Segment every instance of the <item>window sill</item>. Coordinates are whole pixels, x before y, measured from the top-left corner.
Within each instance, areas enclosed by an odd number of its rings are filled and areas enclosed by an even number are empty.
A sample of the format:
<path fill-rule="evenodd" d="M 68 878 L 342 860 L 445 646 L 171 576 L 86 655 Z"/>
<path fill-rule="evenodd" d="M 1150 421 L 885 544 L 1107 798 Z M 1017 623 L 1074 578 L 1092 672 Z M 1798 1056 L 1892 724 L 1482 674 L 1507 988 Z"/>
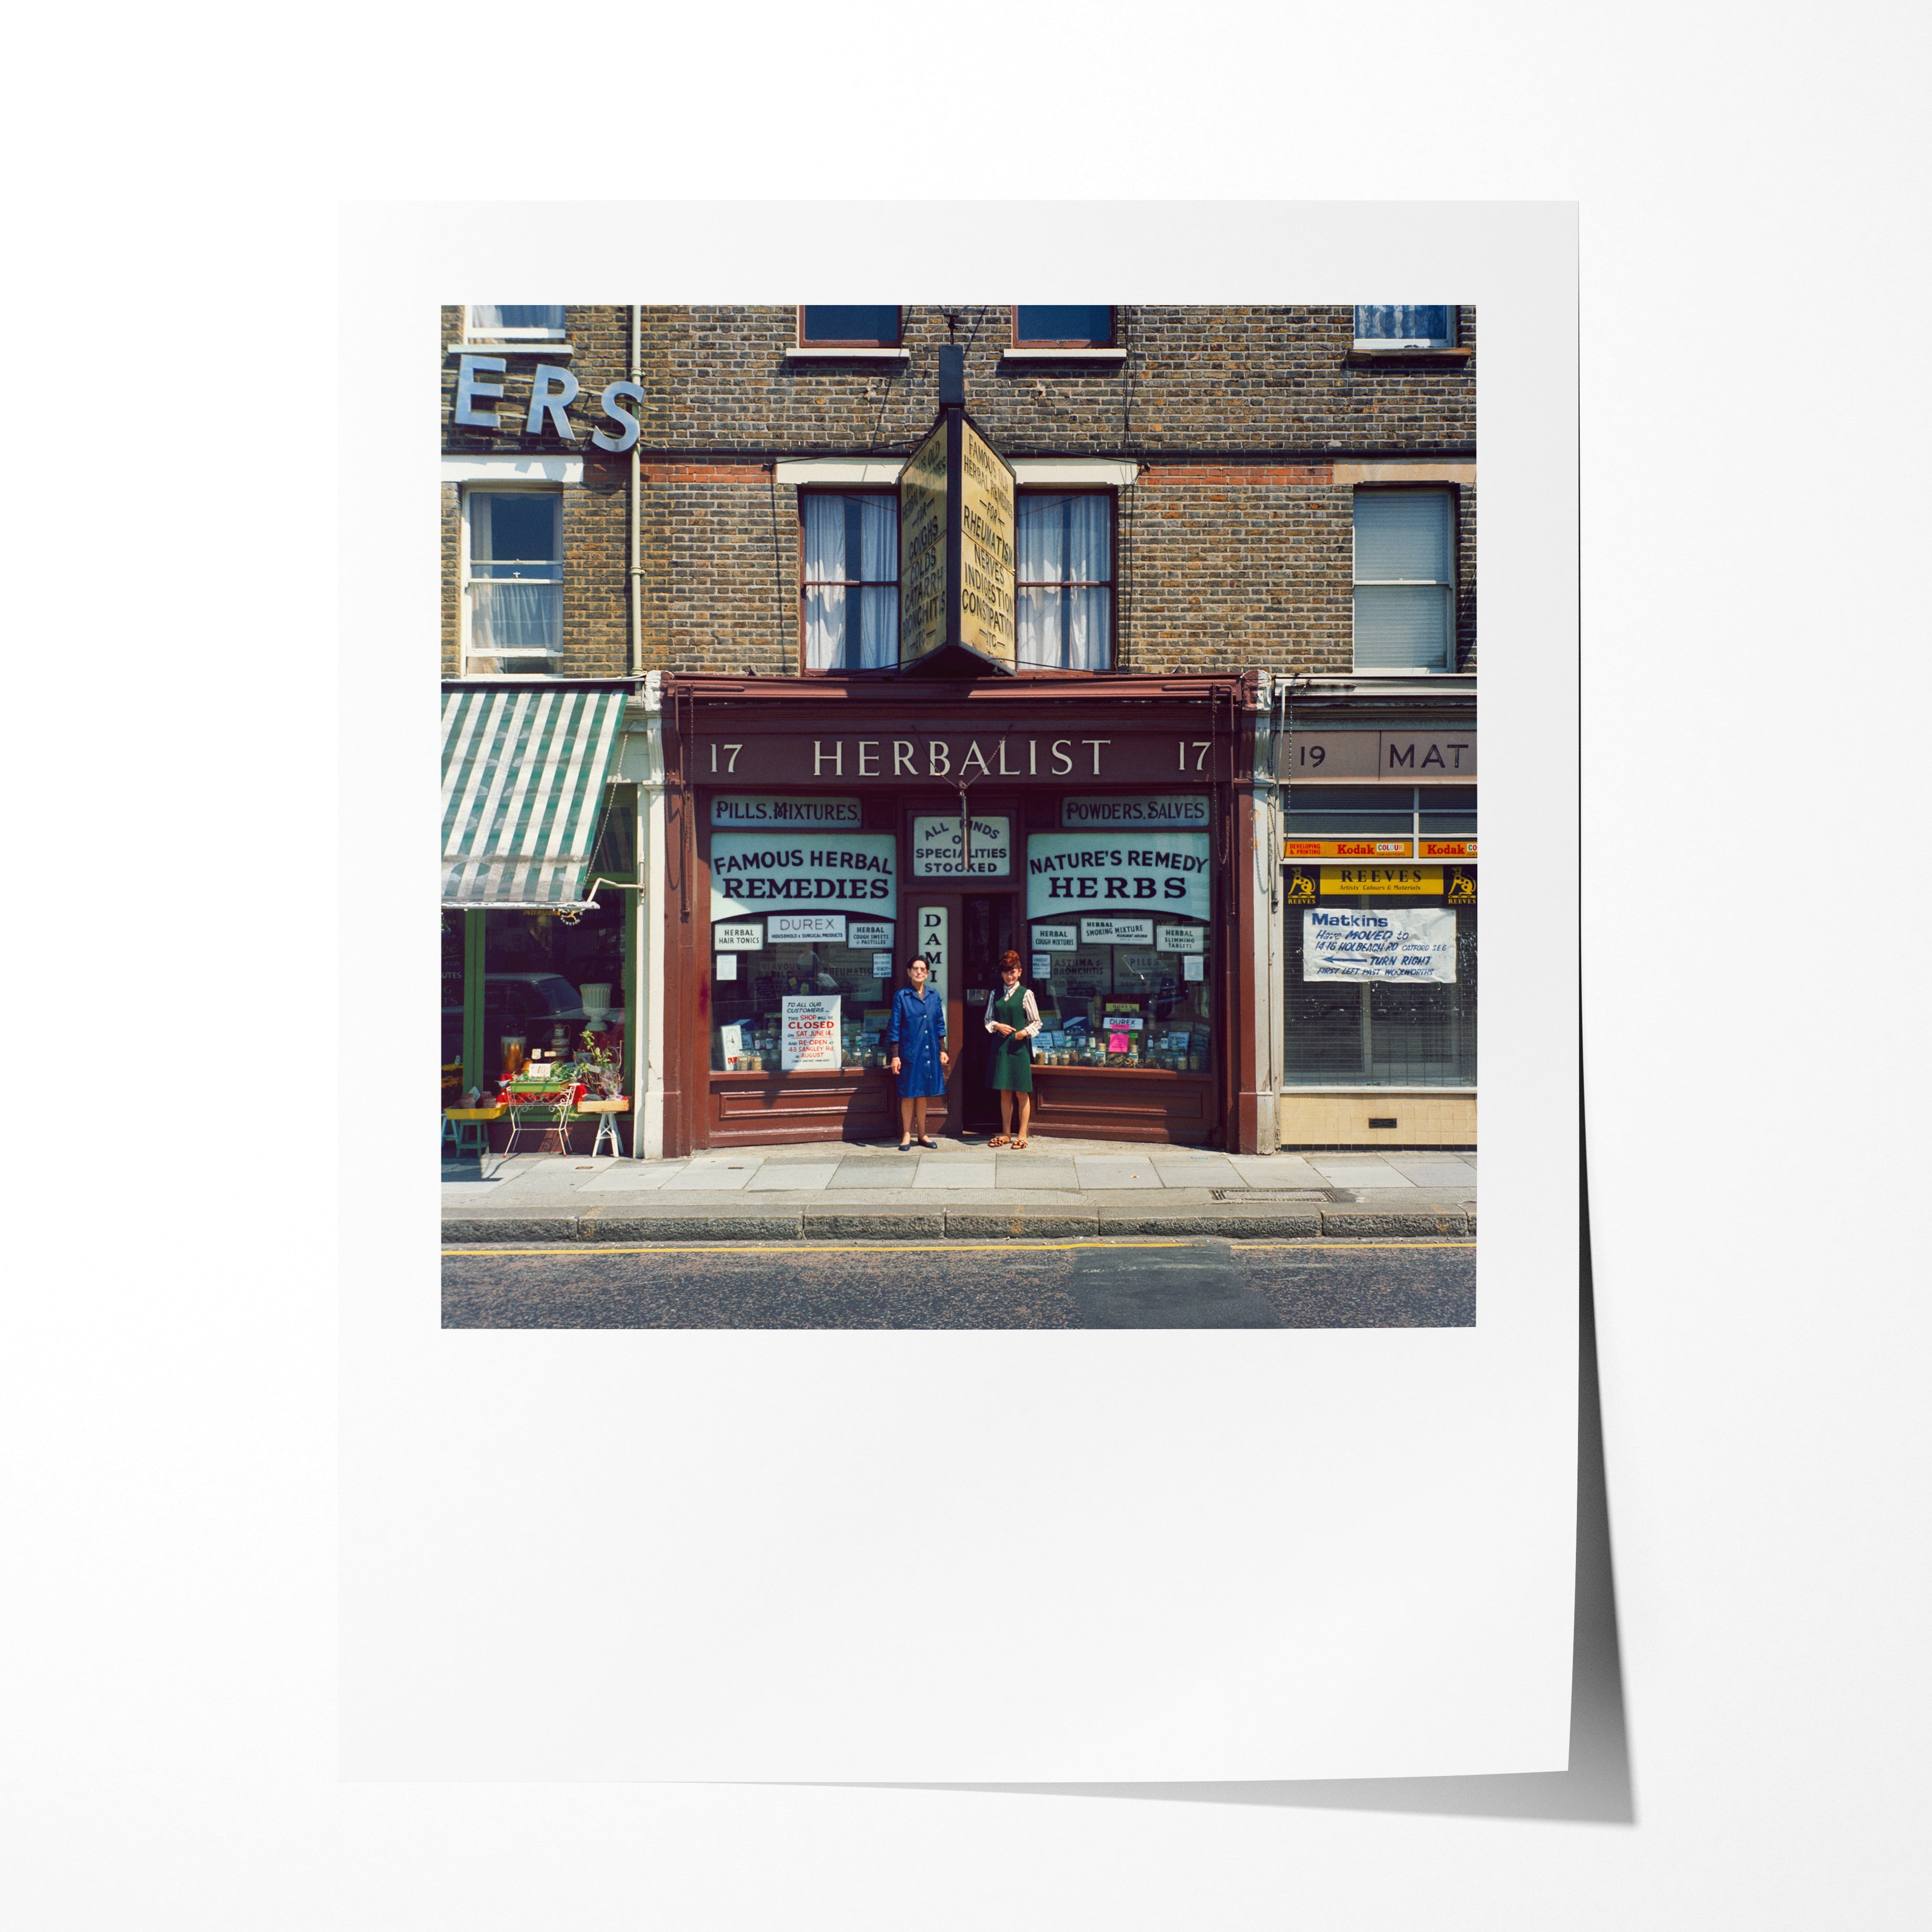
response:
<path fill-rule="evenodd" d="M 1456 368 L 1468 363 L 1474 352 L 1470 348 L 1448 347 L 1426 349 L 1365 349 L 1358 346 L 1352 348 L 1345 362 L 1351 368 L 1400 367 Z"/>
<path fill-rule="evenodd" d="M 452 343 L 446 347 L 446 356 L 475 355 L 498 356 L 551 356 L 568 358 L 574 355 L 574 346 L 568 341 L 540 341 L 526 340 L 499 341 L 470 341 Z"/>
<path fill-rule="evenodd" d="M 1108 346 L 1065 347 L 1008 346 L 1002 350 L 1002 359 L 1014 361 L 1042 360 L 1070 360 L 1124 362 L 1126 352 L 1124 348 Z"/>
<path fill-rule="evenodd" d="M 1356 668 L 1346 675 L 1353 680 L 1438 679 L 1471 675 L 1455 671 L 1447 667 L 1378 667 Z"/>
<path fill-rule="evenodd" d="M 911 351 L 904 347 L 808 346 L 794 346 L 784 351 L 787 361 L 892 361 L 910 362 Z"/>

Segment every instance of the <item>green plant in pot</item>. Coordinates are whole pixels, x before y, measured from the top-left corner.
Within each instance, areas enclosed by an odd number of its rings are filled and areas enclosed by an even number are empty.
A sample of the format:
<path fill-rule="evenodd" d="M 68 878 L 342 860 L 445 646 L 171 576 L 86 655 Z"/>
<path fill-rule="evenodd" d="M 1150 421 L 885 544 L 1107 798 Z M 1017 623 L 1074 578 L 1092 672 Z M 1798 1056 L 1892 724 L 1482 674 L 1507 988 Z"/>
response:
<path fill-rule="evenodd" d="M 583 1083 L 588 1098 L 617 1098 L 623 1090 L 620 1047 L 603 1045 L 587 1028 L 581 1034 L 581 1046 L 574 1058 L 560 1071 L 560 1078 Z"/>

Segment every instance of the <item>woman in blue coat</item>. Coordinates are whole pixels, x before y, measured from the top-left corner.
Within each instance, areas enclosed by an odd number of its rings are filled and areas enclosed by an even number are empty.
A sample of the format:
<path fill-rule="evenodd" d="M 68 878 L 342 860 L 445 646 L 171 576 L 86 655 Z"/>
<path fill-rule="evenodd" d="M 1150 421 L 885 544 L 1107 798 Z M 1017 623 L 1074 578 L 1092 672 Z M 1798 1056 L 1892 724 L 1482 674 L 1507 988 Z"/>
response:
<path fill-rule="evenodd" d="M 937 1143 L 926 1135 L 926 1112 L 928 1098 L 944 1096 L 948 1056 L 944 1048 L 945 1022 L 944 1000 L 938 992 L 927 990 L 928 962 L 916 954 L 905 962 L 908 985 L 896 992 L 887 1040 L 893 1049 L 890 1066 L 898 1081 L 902 1128 L 899 1150 L 908 1149 L 916 1136 L 921 1147 L 934 1148 Z"/>

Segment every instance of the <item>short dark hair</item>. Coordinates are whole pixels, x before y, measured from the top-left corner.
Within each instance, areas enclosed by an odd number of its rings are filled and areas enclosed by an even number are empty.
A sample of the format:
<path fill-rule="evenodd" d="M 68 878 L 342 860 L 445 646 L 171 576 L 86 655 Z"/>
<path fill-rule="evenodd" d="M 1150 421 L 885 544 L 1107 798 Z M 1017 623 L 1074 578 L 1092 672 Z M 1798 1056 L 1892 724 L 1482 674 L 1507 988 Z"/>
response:
<path fill-rule="evenodd" d="M 930 962 L 923 953 L 916 952 L 904 960 L 902 970 L 908 970 L 914 963 L 925 964 L 930 968 Z"/>

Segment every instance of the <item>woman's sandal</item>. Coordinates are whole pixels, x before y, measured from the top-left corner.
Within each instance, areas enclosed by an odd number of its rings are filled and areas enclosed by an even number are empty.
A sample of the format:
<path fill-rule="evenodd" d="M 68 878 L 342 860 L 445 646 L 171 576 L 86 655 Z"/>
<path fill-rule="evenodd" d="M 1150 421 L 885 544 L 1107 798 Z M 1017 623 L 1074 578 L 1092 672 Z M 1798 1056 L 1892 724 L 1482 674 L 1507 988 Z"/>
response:
<path fill-rule="evenodd" d="M 1017 1138 L 1013 1140 L 1012 1144 L 1015 1150 L 1024 1150 L 1029 1143 L 1024 1138 Z"/>
<path fill-rule="evenodd" d="M 994 1148 L 1006 1146 L 1010 1144 L 1010 1136 L 1002 1134 L 992 1136 L 988 1143 L 989 1148 Z"/>

